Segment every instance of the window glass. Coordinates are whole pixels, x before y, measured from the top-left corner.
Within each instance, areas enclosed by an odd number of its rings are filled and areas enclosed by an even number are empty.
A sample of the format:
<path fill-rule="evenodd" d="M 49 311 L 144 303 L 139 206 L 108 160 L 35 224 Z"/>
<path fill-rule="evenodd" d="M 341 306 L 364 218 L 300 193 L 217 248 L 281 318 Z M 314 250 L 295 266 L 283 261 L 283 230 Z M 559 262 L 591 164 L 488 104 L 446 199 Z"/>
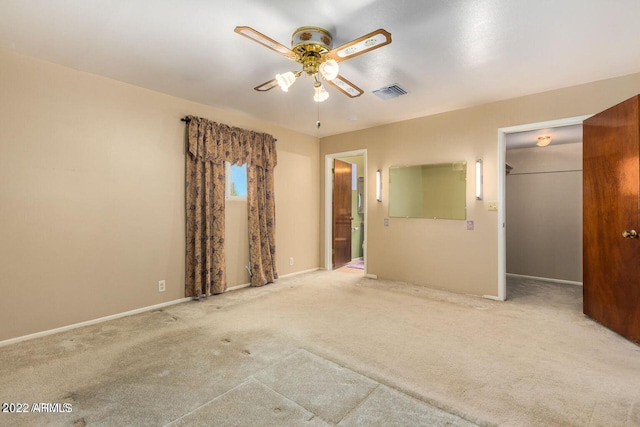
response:
<path fill-rule="evenodd" d="M 240 197 L 247 197 L 247 179 L 246 164 L 241 166 L 231 165 L 227 161 L 226 166 L 226 194 L 227 198 Z"/>

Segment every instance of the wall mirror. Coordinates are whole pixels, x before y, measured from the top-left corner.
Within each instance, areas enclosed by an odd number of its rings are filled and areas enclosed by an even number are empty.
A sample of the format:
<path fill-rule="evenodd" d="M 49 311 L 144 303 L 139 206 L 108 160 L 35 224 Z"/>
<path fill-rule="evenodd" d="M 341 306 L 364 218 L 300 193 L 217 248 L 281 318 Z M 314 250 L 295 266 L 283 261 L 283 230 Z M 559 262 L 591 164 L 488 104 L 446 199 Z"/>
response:
<path fill-rule="evenodd" d="M 389 168 L 389 217 L 417 218 L 448 219 L 466 219 L 466 161 L 461 161 L 447 163 L 415 165 L 407 166 L 394 166 Z"/>

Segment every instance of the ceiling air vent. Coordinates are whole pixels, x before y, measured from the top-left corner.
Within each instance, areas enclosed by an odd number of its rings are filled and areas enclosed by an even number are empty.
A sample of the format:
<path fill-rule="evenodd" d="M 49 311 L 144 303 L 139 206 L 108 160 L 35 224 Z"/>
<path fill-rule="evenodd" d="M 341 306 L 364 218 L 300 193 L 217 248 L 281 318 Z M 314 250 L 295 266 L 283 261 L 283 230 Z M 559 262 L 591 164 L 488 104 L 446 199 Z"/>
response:
<path fill-rule="evenodd" d="M 399 97 L 399 96 L 407 94 L 407 91 L 402 88 L 396 83 L 388 86 L 383 87 L 372 92 L 374 94 L 382 99 L 390 99 Z"/>

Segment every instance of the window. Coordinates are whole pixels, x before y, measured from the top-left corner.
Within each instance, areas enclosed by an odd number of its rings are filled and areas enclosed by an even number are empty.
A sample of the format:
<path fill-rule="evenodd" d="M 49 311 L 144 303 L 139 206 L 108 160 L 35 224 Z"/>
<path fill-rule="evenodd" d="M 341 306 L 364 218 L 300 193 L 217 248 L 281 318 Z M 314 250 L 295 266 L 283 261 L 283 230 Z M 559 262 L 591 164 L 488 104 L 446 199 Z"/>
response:
<path fill-rule="evenodd" d="M 243 166 L 232 165 L 228 162 L 225 162 L 225 181 L 226 185 L 225 192 L 226 199 L 246 199 L 247 193 L 247 177 L 246 164 L 241 165 Z"/>

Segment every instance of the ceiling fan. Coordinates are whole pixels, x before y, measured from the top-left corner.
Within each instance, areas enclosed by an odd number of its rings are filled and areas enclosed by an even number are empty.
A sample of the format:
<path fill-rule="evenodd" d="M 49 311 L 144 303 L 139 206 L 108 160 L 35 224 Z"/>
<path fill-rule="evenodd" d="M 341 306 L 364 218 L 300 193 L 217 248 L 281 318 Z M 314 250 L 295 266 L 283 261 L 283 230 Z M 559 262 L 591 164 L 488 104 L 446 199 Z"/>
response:
<path fill-rule="evenodd" d="M 324 101 L 330 96 L 320 81 L 321 77 L 349 97 L 354 98 L 362 95 L 363 90 L 340 75 L 338 63 L 386 45 L 391 43 L 391 34 L 383 29 L 379 29 L 333 49 L 332 35 L 324 28 L 309 26 L 301 27 L 293 31 L 290 49 L 250 27 L 244 26 L 237 26 L 234 31 L 302 65 L 302 69 L 279 74 L 274 78 L 254 88 L 256 91 L 263 92 L 270 90 L 277 86 L 286 92 L 299 76 L 305 73 L 309 76 L 314 78 L 314 101 L 319 102 Z"/>

